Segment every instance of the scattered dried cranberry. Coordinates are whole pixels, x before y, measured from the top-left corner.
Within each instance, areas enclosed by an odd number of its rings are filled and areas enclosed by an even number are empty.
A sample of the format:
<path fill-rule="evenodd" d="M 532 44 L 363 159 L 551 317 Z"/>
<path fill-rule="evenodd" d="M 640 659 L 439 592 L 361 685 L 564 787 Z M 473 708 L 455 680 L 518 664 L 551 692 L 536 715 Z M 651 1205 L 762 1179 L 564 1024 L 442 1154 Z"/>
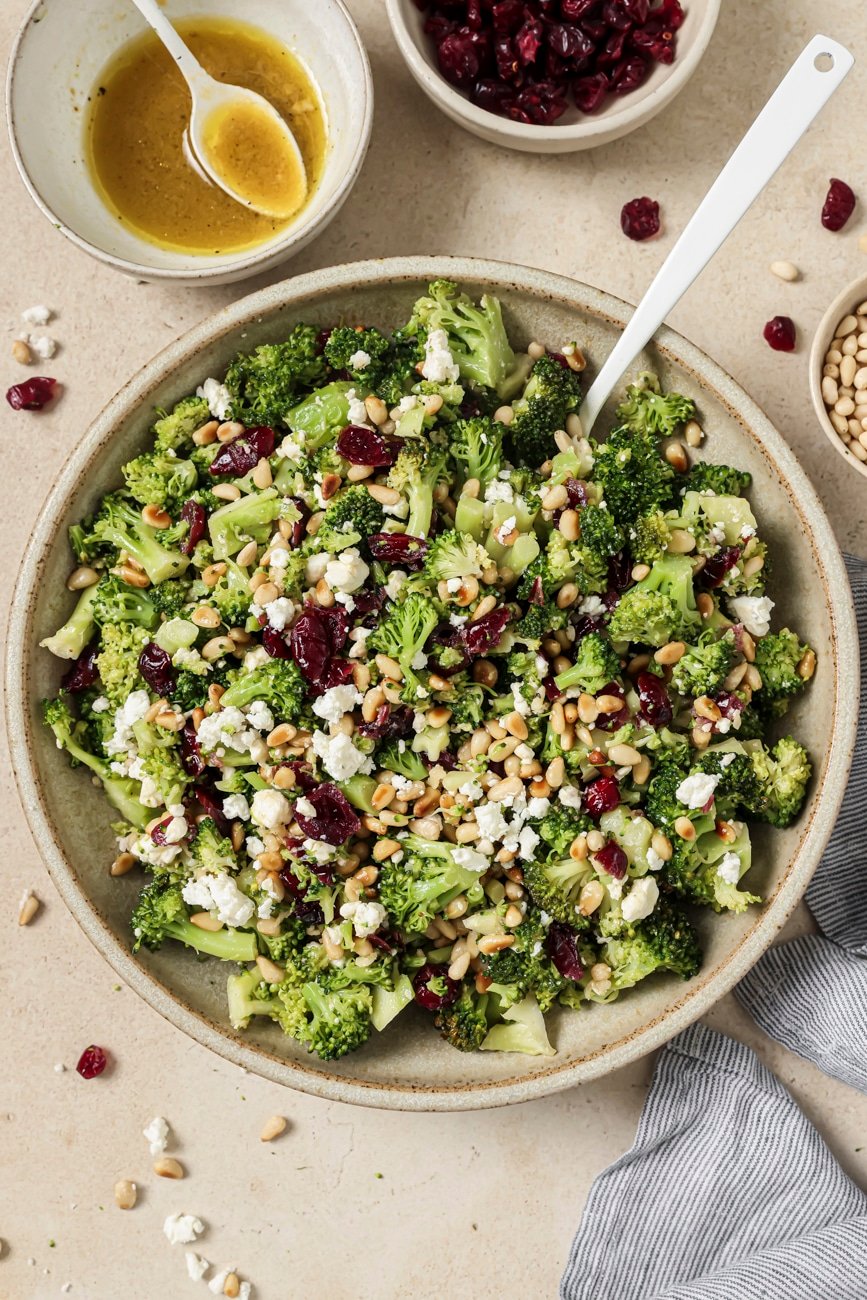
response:
<path fill-rule="evenodd" d="M 845 182 L 837 178 L 832 178 L 828 192 L 823 206 L 821 217 L 822 225 L 830 231 L 837 232 L 844 228 L 852 214 L 856 205 L 856 197 L 850 186 Z"/>
<path fill-rule="evenodd" d="M 262 642 L 267 654 L 272 658 L 281 659 L 293 659 L 293 654 L 286 634 L 274 628 L 269 623 L 262 626 Z"/>
<path fill-rule="evenodd" d="M 73 665 L 62 678 L 62 688 L 68 692 L 76 693 L 86 689 L 93 685 L 98 677 L 96 659 L 98 652 L 98 645 L 95 641 L 85 649 L 78 657 Z"/>
<path fill-rule="evenodd" d="M 392 706 L 386 703 L 379 707 L 372 722 L 361 721 L 356 728 L 361 736 L 376 739 L 389 739 L 406 737 L 411 733 L 414 715 L 413 709 L 407 705 Z"/>
<path fill-rule="evenodd" d="M 793 352 L 796 346 L 796 327 L 791 318 L 786 316 L 776 316 L 765 325 L 762 335 L 773 350 L 785 352 Z"/>
<path fill-rule="evenodd" d="M 209 775 L 205 780 L 196 784 L 191 792 L 206 815 L 213 819 L 221 834 L 228 836 L 231 830 L 230 823 L 223 811 L 223 800 L 225 796 L 216 792 L 206 781 L 210 782 L 214 779 Z"/>
<path fill-rule="evenodd" d="M 246 430 L 230 442 L 224 445 L 209 466 L 209 471 L 212 476 L 225 476 L 240 477 L 252 471 L 261 459 L 270 457 L 274 449 L 276 438 L 274 429 L 268 426 L 258 426 Z"/>
<path fill-rule="evenodd" d="M 290 636 L 292 656 L 304 677 L 312 684 L 319 684 L 323 681 L 331 659 L 339 653 L 345 642 L 348 631 L 347 615 L 344 609 L 336 606 L 330 609 L 312 605 L 306 605 L 297 619 Z"/>
<path fill-rule="evenodd" d="M 652 673 L 642 672 L 636 677 L 636 688 L 640 702 L 640 716 L 655 728 L 666 726 L 672 720 L 673 712 L 667 691 L 661 678 Z"/>
<path fill-rule="evenodd" d="M 206 764 L 202 755 L 200 745 L 192 721 L 188 720 L 181 732 L 180 745 L 180 755 L 183 768 L 191 777 L 196 778 L 205 770 Z"/>
<path fill-rule="evenodd" d="M 622 208 L 620 222 L 623 233 L 632 240 L 640 242 L 656 236 L 660 230 L 659 203 L 645 196 L 626 203 Z"/>
<path fill-rule="evenodd" d="M 357 832 L 361 825 L 360 819 L 340 789 L 331 783 L 324 783 L 317 786 L 304 797 L 312 804 L 315 810 L 315 816 L 300 812 L 296 804 L 295 815 L 299 825 L 306 835 L 333 845 L 342 845 L 349 837 Z"/>
<path fill-rule="evenodd" d="M 148 686 L 160 696 L 171 696 L 176 683 L 176 677 L 169 654 L 152 640 L 144 646 L 138 659 L 138 670 Z"/>
<path fill-rule="evenodd" d="M 416 1002 L 427 1010 L 436 1011 L 455 1002 L 460 994 L 460 983 L 448 976 L 447 966 L 428 963 L 420 968 L 413 979 L 413 985 Z M 428 984 L 434 980 L 441 981 L 444 992 L 438 993 L 430 988 Z"/>
<path fill-rule="evenodd" d="M 205 533 L 207 522 L 207 513 L 204 507 L 199 503 L 189 500 L 184 503 L 181 513 L 181 519 L 189 524 L 189 530 L 180 547 L 183 554 L 190 555 Z"/>
<path fill-rule="evenodd" d="M 102 1048 L 96 1045 L 90 1045 L 82 1053 L 75 1068 L 82 1078 L 87 1079 L 95 1078 L 103 1073 L 106 1068 L 108 1061 L 106 1053 Z"/>
<path fill-rule="evenodd" d="M 584 481 L 573 478 L 567 478 L 564 484 L 567 492 L 569 505 L 573 509 L 586 506 L 589 500 L 587 485 Z"/>
<path fill-rule="evenodd" d="M 427 542 L 423 539 L 413 537 L 407 534 L 393 533 L 376 533 L 368 537 L 367 544 L 372 557 L 383 563 L 400 565 L 410 571 L 416 571 L 422 567 L 427 551 Z"/>
<path fill-rule="evenodd" d="M 583 805 L 589 815 L 596 821 L 606 812 L 612 810 L 618 806 L 621 800 L 619 785 L 615 778 L 602 776 L 590 783 L 583 791 Z"/>
<path fill-rule="evenodd" d="M 41 410 L 54 396 L 57 382 L 54 378 L 38 376 L 34 376 L 27 380 L 12 386 L 6 391 L 6 399 L 12 409 L 17 410 Z"/>
<path fill-rule="evenodd" d="M 720 586 L 727 573 L 736 566 L 741 554 L 741 547 L 735 546 L 726 548 L 707 558 L 706 562 L 699 575 L 699 581 L 702 586 L 709 588 L 716 588 Z"/>
<path fill-rule="evenodd" d="M 501 605 L 474 622 L 465 624 L 459 629 L 462 641 L 469 656 L 473 658 L 486 654 L 497 645 L 511 617 L 511 613 L 508 607 Z"/>
<path fill-rule="evenodd" d="M 350 424 L 343 429 L 337 440 L 337 451 L 343 458 L 353 464 L 383 467 L 391 466 L 397 458 L 398 446 L 389 442 L 379 432 L 362 426 Z"/>
<path fill-rule="evenodd" d="M 595 859 L 605 871 L 616 879 L 624 879 L 628 866 L 628 860 L 624 851 L 616 841 L 609 839 L 602 848 L 593 855 Z"/>
<path fill-rule="evenodd" d="M 558 972 L 566 979 L 577 981 L 583 978 L 584 970 L 577 947 L 577 937 L 570 927 L 563 923 L 555 920 L 550 925 L 546 939 L 546 950 Z"/>

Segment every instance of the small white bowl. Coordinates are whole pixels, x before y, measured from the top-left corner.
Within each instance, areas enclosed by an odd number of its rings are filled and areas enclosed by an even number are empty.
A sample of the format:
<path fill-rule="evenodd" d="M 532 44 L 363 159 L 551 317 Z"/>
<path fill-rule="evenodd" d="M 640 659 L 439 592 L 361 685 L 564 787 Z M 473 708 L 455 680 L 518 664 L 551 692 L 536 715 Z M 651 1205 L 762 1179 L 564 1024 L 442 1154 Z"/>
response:
<path fill-rule="evenodd" d="M 24 183 L 44 215 L 77 245 L 96 258 L 136 278 L 194 285 L 229 283 L 263 271 L 287 259 L 318 235 L 338 212 L 358 176 L 368 145 L 372 123 L 373 89 L 368 59 L 358 32 L 342 0 L 256 0 L 207 0 L 166 0 L 165 11 L 174 20 L 199 14 L 250 21 L 289 47 L 304 64 L 322 97 L 328 127 L 328 152 L 320 183 L 295 223 L 255 248 L 216 256 L 187 254 L 160 248 L 129 231 L 108 210 L 92 185 L 86 161 L 84 135 L 88 100 L 103 69 L 121 46 L 147 28 L 129 0 L 35 0 L 19 31 L 13 47 L 7 75 L 6 108 L 13 154 Z"/>
<path fill-rule="evenodd" d="M 412 0 L 386 0 L 386 8 L 395 39 L 414 79 L 433 102 L 454 121 L 488 142 L 527 152 L 542 153 L 576 152 L 607 144 L 645 124 L 670 103 L 691 78 L 708 47 L 719 17 L 721 0 L 690 0 L 685 22 L 677 34 L 677 56 L 671 65 L 655 64 L 643 86 L 624 97 L 610 96 L 601 110 L 585 116 L 572 106 L 553 126 L 538 126 L 514 122 L 473 105 L 467 97 L 447 82 L 438 69 L 433 41 L 423 32 L 424 15 Z"/>
<path fill-rule="evenodd" d="M 867 276 L 862 276 L 847 286 L 833 302 L 824 315 L 815 333 L 811 349 L 809 364 L 809 381 L 812 400 L 820 425 L 836 450 L 850 466 L 867 479 L 867 464 L 856 458 L 831 423 L 821 390 L 825 357 L 832 341 L 836 336 L 837 325 L 848 315 L 854 313 L 855 308 L 867 300 Z"/>

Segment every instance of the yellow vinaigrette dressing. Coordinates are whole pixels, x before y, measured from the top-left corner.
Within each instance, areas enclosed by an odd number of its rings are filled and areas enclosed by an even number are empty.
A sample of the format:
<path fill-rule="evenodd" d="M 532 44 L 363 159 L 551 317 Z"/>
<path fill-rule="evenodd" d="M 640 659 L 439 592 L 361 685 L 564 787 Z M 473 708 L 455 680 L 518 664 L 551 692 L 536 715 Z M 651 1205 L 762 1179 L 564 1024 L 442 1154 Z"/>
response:
<path fill-rule="evenodd" d="M 293 187 L 302 204 L 308 202 L 321 176 L 328 143 L 320 95 L 299 60 L 277 40 L 253 26 L 227 19 L 201 18 L 177 22 L 177 29 L 207 72 L 220 81 L 248 88 L 264 96 L 285 119 L 297 140 L 307 173 L 306 186 L 282 148 L 274 149 L 275 126 L 265 114 L 240 103 L 214 112 L 205 129 L 220 174 L 250 201 L 290 216 L 268 217 L 231 198 L 190 163 L 184 141 L 192 108 L 188 87 L 173 60 L 152 32 L 126 44 L 105 70 L 92 98 L 86 130 L 88 164 L 99 193 L 116 218 L 142 239 L 176 251 L 204 255 L 234 252 L 262 244 L 297 219 L 301 208 L 293 205 Z"/>

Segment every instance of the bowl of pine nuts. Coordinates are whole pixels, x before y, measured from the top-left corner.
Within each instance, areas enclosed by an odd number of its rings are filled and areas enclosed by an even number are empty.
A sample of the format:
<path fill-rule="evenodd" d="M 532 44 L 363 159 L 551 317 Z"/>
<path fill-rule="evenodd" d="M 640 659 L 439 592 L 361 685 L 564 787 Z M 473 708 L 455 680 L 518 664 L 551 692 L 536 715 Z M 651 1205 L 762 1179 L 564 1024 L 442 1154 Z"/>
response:
<path fill-rule="evenodd" d="M 863 276 L 846 287 L 832 303 L 816 330 L 810 355 L 810 392 L 820 424 L 836 451 L 867 480 L 867 276 Z"/>

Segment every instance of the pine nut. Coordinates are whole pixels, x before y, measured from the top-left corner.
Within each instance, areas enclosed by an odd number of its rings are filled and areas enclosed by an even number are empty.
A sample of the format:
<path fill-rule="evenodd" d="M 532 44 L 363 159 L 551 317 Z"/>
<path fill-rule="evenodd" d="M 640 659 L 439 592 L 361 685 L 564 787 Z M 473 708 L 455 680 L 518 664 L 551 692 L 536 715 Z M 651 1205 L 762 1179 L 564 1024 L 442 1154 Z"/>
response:
<path fill-rule="evenodd" d="M 496 685 L 498 678 L 498 671 L 495 665 L 488 660 L 481 659 L 476 661 L 473 667 L 473 680 L 477 683 L 491 688 Z"/>
<path fill-rule="evenodd" d="M 502 720 L 503 725 L 510 734 L 520 740 L 527 740 L 529 733 L 526 722 L 521 714 L 517 710 L 505 716 Z"/>
<path fill-rule="evenodd" d="M 569 851 L 569 857 L 575 861 L 585 861 L 588 855 L 588 847 L 587 836 L 582 833 L 575 837 L 570 846 Z"/>
<path fill-rule="evenodd" d="M 500 802 L 510 797 L 514 797 L 521 793 L 523 788 L 521 780 L 518 776 L 510 776 L 499 781 L 489 789 L 488 794 L 489 801 Z"/>
<path fill-rule="evenodd" d="M 856 360 L 854 354 L 844 355 L 840 365 L 840 377 L 842 386 L 847 387 L 852 386 L 854 381 L 858 365 Z"/>
<path fill-rule="evenodd" d="M 22 365 L 29 365 L 32 360 L 32 354 L 27 342 L 21 339 L 17 339 L 13 341 L 11 349 L 11 354 L 14 360 Z"/>
<path fill-rule="evenodd" d="M 650 566 L 644 563 L 634 565 L 631 571 L 631 576 L 634 581 L 639 582 L 648 576 L 650 572 Z"/>
<path fill-rule="evenodd" d="M 578 512 L 573 509 L 565 509 L 561 515 L 558 524 L 558 528 L 561 534 L 569 541 L 577 541 L 580 535 L 580 520 Z"/>
<path fill-rule="evenodd" d="M 557 756 L 548 766 L 545 772 L 545 778 L 548 784 L 552 789 L 556 789 L 562 786 L 565 776 L 565 762 L 561 756 Z"/>
<path fill-rule="evenodd" d="M 40 900 L 31 892 L 27 892 L 24 897 L 21 903 L 18 915 L 18 925 L 22 927 L 30 924 L 35 917 L 40 907 Z"/>
<path fill-rule="evenodd" d="M 226 1277 L 223 1288 L 223 1295 L 229 1300 L 236 1300 L 240 1293 L 240 1281 L 236 1273 L 230 1272 Z"/>
<path fill-rule="evenodd" d="M 210 420 L 198 428 L 192 435 L 192 440 L 195 445 L 200 446 L 210 445 L 216 440 L 219 424 L 217 420 Z"/>
<path fill-rule="evenodd" d="M 131 564 L 127 563 L 118 567 L 115 571 L 120 578 L 128 585 L 140 589 L 146 589 L 151 585 L 150 580 L 145 573 L 138 569 L 134 568 Z"/>
<path fill-rule="evenodd" d="M 136 859 L 132 853 L 125 852 L 118 855 L 112 863 L 109 872 L 112 877 L 119 877 L 128 873 L 136 864 Z"/>
<path fill-rule="evenodd" d="M 489 594 L 481 599 L 476 608 L 471 615 L 469 621 L 474 623 L 488 614 L 496 607 L 497 601 L 495 595 Z"/>
<path fill-rule="evenodd" d="M 715 608 L 713 599 L 707 592 L 702 592 L 696 598 L 696 603 L 697 609 L 702 619 L 708 619 L 713 613 Z"/>
<path fill-rule="evenodd" d="M 552 729 L 555 734 L 562 735 L 566 728 L 566 723 L 564 707 L 560 700 L 554 702 L 550 716 Z"/>
<path fill-rule="evenodd" d="M 267 458 L 263 457 L 259 459 L 253 471 L 251 476 L 253 484 L 262 491 L 271 486 L 273 482 L 273 478 L 270 466 Z"/>
<path fill-rule="evenodd" d="M 168 709 L 157 714 L 154 720 L 155 725 L 169 731 L 178 731 L 182 730 L 185 724 L 185 719 L 183 715 L 171 709 Z"/>
<path fill-rule="evenodd" d="M 512 934 L 494 935 L 484 935 L 477 940 L 480 953 L 487 955 L 498 952 L 513 945 L 516 937 Z"/>
<path fill-rule="evenodd" d="M 503 919 L 504 923 L 509 929 L 513 929 L 520 925 L 524 919 L 523 914 L 520 908 L 512 903 L 506 910 Z"/>
<path fill-rule="evenodd" d="M 763 556 L 759 555 L 754 555 L 745 562 L 743 569 L 744 576 L 747 578 L 752 577 L 763 569 L 765 561 Z"/>
<path fill-rule="evenodd" d="M 568 504 L 568 491 L 564 485 L 555 485 L 544 494 L 541 499 L 541 505 L 542 509 L 551 512 L 564 507 Z"/>
<path fill-rule="evenodd" d="M 377 810 L 383 809 L 394 800 L 396 793 L 395 787 L 387 783 L 380 783 L 375 789 L 371 797 L 371 805 Z"/>
<path fill-rule="evenodd" d="M 482 728 L 478 728 L 472 735 L 470 739 L 470 756 L 474 758 L 486 753 L 490 746 L 492 739 L 488 732 Z"/>
<path fill-rule="evenodd" d="M 581 915 L 588 916 L 598 909 L 604 898 L 604 887 L 599 880 L 591 880 L 584 885 L 579 895 L 578 910 Z"/>
<path fill-rule="evenodd" d="M 572 440 L 572 436 L 563 429 L 556 429 L 554 433 L 555 444 L 560 452 L 568 452 L 574 450 Z"/>
<path fill-rule="evenodd" d="M 605 842 L 605 836 L 599 830 L 595 829 L 587 833 L 586 838 L 587 846 L 591 853 L 598 853 L 604 846 Z"/>
<path fill-rule="evenodd" d="M 593 696 L 584 691 L 579 697 L 577 703 L 577 714 L 581 721 L 587 725 L 592 725 L 598 719 L 599 709 L 596 701 Z"/>
<path fill-rule="evenodd" d="M 367 483 L 366 486 L 369 493 L 376 501 L 383 505 L 395 505 L 399 503 L 401 498 L 399 493 L 396 489 L 383 485 L 375 483 Z"/>
<path fill-rule="evenodd" d="M 600 713 L 609 714 L 618 712 L 623 708 L 624 702 L 621 697 L 611 694 L 602 694 L 596 698 L 596 705 Z"/>
<path fill-rule="evenodd" d="M 257 932 L 265 936 L 270 937 L 276 936 L 280 933 L 281 923 L 278 918 L 262 918 L 257 921 L 256 926 Z"/>
<path fill-rule="evenodd" d="M 209 640 L 202 648 L 201 653 L 203 658 L 211 662 L 215 661 L 233 652 L 235 648 L 234 643 L 228 636 L 218 636 Z"/>
<path fill-rule="evenodd" d="M 691 737 L 693 745 L 699 750 L 703 750 L 707 748 L 710 742 L 712 732 L 707 723 L 698 723 L 692 728 Z"/>
<path fill-rule="evenodd" d="M 754 664 L 750 664 L 745 674 L 744 679 L 745 684 L 750 687 L 752 691 L 759 691 L 762 687 L 762 679 L 759 671 Z"/>
<path fill-rule="evenodd" d="M 202 573 L 202 580 L 205 585 L 210 588 L 214 588 L 218 583 L 220 579 L 227 571 L 227 566 L 223 561 L 206 566 Z"/>
<path fill-rule="evenodd" d="M 638 763 L 633 766 L 632 775 L 632 779 L 636 785 L 645 785 L 650 778 L 651 772 L 651 764 L 646 755 L 642 755 Z"/>
<path fill-rule="evenodd" d="M 215 496 L 222 500 L 229 502 L 239 500 L 241 496 L 241 490 L 236 484 L 230 483 L 217 483 L 211 490 Z"/>
<path fill-rule="evenodd" d="M 698 716 L 715 722 L 719 720 L 721 716 L 721 711 L 715 702 L 707 696 L 701 696 L 696 699 L 694 703 L 694 711 Z"/>
<path fill-rule="evenodd" d="M 797 666 L 796 670 L 799 676 L 802 680 L 807 681 L 811 679 L 815 672 L 817 661 L 816 654 L 812 649 L 808 649 L 802 657 Z"/>
<path fill-rule="evenodd" d="M 632 746 L 625 744 L 616 744 L 609 747 L 608 752 L 609 759 L 618 766 L 628 766 L 633 767 L 641 761 L 642 757 L 641 753 Z"/>
<path fill-rule="evenodd" d="M 668 861 L 672 858 L 673 849 L 670 841 L 666 835 L 657 829 L 654 832 L 651 838 L 651 846 L 654 852 L 664 861 Z"/>
<path fill-rule="evenodd" d="M 424 839 L 435 841 L 439 840 L 442 832 L 442 824 L 439 818 L 435 816 L 425 816 L 409 821 L 409 830 Z"/>
<path fill-rule="evenodd" d="M 256 603 L 261 606 L 265 606 L 275 600 L 279 597 L 279 590 L 275 583 L 267 581 L 258 586 L 256 592 Z"/>
<path fill-rule="evenodd" d="M 402 848 L 398 840 L 387 838 L 381 838 L 374 846 L 372 853 L 373 861 L 380 862 L 386 861 Z"/>
<path fill-rule="evenodd" d="M 153 1165 L 153 1170 L 156 1175 L 160 1177 L 176 1180 L 184 1179 L 185 1173 L 183 1167 L 178 1160 L 173 1157 L 167 1156 L 163 1156 L 156 1160 Z"/>
<path fill-rule="evenodd" d="M 468 901 L 465 895 L 461 894 L 451 901 L 444 910 L 447 918 L 451 920 L 456 920 L 464 916 L 468 909 Z"/>
<path fill-rule="evenodd" d="M 565 609 L 575 604 L 579 594 L 577 586 L 571 582 L 567 582 L 561 587 L 556 596 L 556 604 L 559 609 Z"/>
<path fill-rule="evenodd" d="M 679 473 L 685 473 L 688 468 L 689 463 L 685 449 L 682 444 L 677 441 L 672 441 L 665 448 L 664 455 L 667 462 Z"/>
<path fill-rule="evenodd" d="M 266 742 L 269 747 L 277 747 L 287 743 L 294 739 L 297 733 L 297 729 L 292 724 L 282 723 L 273 729 L 266 738 Z"/>
<path fill-rule="evenodd" d="M 667 549 L 671 554 L 687 554 L 693 551 L 697 545 L 695 539 L 688 531 L 683 529 L 676 528 L 671 530 L 669 537 Z"/>
<path fill-rule="evenodd" d="M 216 432 L 217 440 L 223 443 L 229 442 L 235 439 L 244 433 L 245 429 L 243 424 L 237 421 L 224 421 L 218 425 Z"/>
<path fill-rule="evenodd" d="M 696 837 L 696 831 L 693 823 L 688 817 L 682 816 L 676 819 L 674 823 L 674 829 L 678 836 L 686 841 L 692 842 Z"/>
<path fill-rule="evenodd" d="M 223 929 L 223 924 L 207 912 L 198 912 L 190 915 L 190 922 L 200 929 L 210 932 L 217 932 Z"/>
<path fill-rule="evenodd" d="M 193 610 L 190 616 L 190 620 L 197 626 L 201 628 L 208 629 L 219 627 L 222 621 L 220 615 L 217 610 L 207 606 L 201 606 Z"/>
<path fill-rule="evenodd" d="M 122 1210 L 131 1210 L 135 1206 L 137 1198 L 137 1186 L 134 1181 L 127 1179 L 117 1181 L 114 1187 L 114 1197 L 117 1207 Z"/>
<path fill-rule="evenodd" d="M 171 523 L 171 518 L 167 511 L 154 504 L 146 504 L 141 511 L 141 515 L 144 523 L 149 526 L 158 529 L 163 529 L 169 527 Z"/>
<path fill-rule="evenodd" d="M 799 277 L 799 270 L 792 262 L 784 260 L 772 262 L 770 269 L 773 274 L 782 280 L 788 282 L 795 282 Z"/>
<path fill-rule="evenodd" d="M 99 574 L 96 570 L 89 566 L 78 566 L 69 576 L 66 583 L 67 589 L 71 591 L 77 591 L 86 589 L 96 584 L 99 580 Z"/>

